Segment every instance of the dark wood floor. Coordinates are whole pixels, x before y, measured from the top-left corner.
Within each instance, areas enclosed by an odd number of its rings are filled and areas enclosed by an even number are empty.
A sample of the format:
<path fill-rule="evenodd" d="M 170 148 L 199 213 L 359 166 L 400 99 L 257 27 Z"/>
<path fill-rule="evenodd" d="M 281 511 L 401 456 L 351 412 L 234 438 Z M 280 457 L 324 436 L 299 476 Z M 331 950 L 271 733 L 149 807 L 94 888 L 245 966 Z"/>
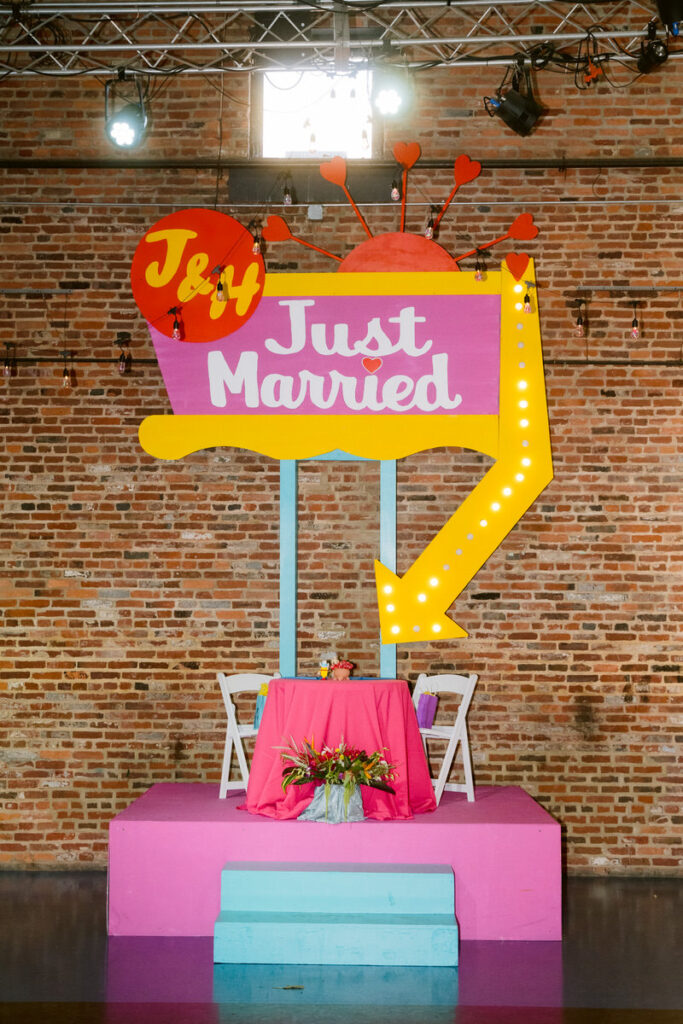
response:
<path fill-rule="evenodd" d="M 560 943 L 462 942 L 459 970 L 309 967 L 285 967 L 213 965 L 211 939 L 106 938 L 106 879 L 104 873 L 6 873 L 0 873 L 0 1022 L 10 1024 L 239 1024 L 492 1024 L 683 1024 L 683 879 L 568 879 L 566 887 L 564 940 Z"/>

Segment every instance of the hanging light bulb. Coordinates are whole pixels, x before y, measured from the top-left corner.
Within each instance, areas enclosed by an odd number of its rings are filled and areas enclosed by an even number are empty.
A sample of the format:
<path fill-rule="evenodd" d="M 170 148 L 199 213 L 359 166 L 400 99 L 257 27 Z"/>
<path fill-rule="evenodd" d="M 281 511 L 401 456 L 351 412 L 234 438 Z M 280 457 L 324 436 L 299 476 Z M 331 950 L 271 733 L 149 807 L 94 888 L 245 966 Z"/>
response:
<path fill-rule="evenodd" d="M 633 302 L 633 310 L 634 314 L 631 327 L 631 337 L 634 339 L 638 339 L 640 336 L 639 322 L 637 318 L 637 303 Z"/>
<path fill-rule="evenodd" d="M 429 240 L 433 239 L 434 235 L 434 220 L 432 215 L 430 213 L 430 216 L 425 227 L 424 234 L 425 238 Z"/>
<path fill-rule="evenodd" d="M 583 338 L 585 335 L 585 325 L 583 316 L 582 311 L 583 303 L 579 301 L 578 313 L 575 326 L 575 336 L 578 338 Z"/>
<path fill-rule="evenodd" d="M 478 252 L 477 254 L 475 264 L 474 280 L 478 282 L 483 281 L 484 277 L 485 265 L 482 259 L 481 260 Z"/>
<path fill-rule="evenodd" d="M 261 237 L 259 232 L 258 231 L 253 235 L 252 254 L 257 255 L 261 252 L 262 246 Z"/>
<path fill-rule="evenodd" d="M 283 204 L 286 206 L 291 206 L 293 203 L 293 198 L 291 189 L 289 185 L 285 185 L 283 191 Z"/>
<path fill-rule="evenodd" d="M 12 362 L 10 354 L 10 346 L 6 342 L 6 348 L 4 364 L 3 373 L 5 378 L 10 378 L 12 374 Z"/>
<path fill-rule="evenodd" d="M 219 276 L 219 278 L 216 289 L 216 300 L 219 302 L 225 302 L 226 298 L 225 289 Z"/>
<path fill-rule="evenodd" d="M 64 365 L 62 377 L 62 387 L 65 389 L 70 389 L 72 385 L 72 375 L 67 361 L 69 354 L 67 351 L 63 351 Z"/>
<path fill-rule="evenodd" d="M 182 340 L 182 331 L 181 322 L 179 316 L 179 307 L 172 307 L 168 312 L 174 316 L 171 338 L 174 340 Z"/>
<path fill-rule="evenodd" d="M 117 365 L 118 373 L 122 376 L 130 372 L 132 361 L 128 346 L 129 344 L 125 332 L 120 332 L 117 342 L 120 350 Z"/>
<path fill-rule="evenodd" d="M 524 297 L 523 312 L 528 314 L 532 312 L 531 300 L 529 291 L 527 290 Z"/>
<path fill-rule="evenodd" d="M 392 201 L 400 201 L 400 192 L 397 181 L 393 180 L 392 182 L 390 194 Z"/>

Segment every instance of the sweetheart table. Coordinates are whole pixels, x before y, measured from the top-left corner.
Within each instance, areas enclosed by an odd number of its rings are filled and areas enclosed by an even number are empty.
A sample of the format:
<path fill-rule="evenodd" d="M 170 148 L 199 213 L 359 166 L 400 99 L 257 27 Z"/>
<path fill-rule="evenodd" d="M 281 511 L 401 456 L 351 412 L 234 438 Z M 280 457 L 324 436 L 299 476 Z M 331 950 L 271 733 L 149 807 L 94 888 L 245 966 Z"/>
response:
<path fill-rule="evenodd" d="M 278 819 L 296 819 L 313 798 L 314 784 L 291 785 L 283 792 L 281 750 L 306 739 L 318 750 L 325 745 L 336 747 L 341 741 L 370 753 L 379 749 L 394 766 L 393 794 L 365 786 L 361 787 L 365 817 L 383 821 L 409 819 L 415 814 L 435 811 L 436 802 L 409 688 L 404 680 L 361 680 L 331 681 L 277 678 L 270 681 L 268 695 L 256 740 L 244 810 Z"/>

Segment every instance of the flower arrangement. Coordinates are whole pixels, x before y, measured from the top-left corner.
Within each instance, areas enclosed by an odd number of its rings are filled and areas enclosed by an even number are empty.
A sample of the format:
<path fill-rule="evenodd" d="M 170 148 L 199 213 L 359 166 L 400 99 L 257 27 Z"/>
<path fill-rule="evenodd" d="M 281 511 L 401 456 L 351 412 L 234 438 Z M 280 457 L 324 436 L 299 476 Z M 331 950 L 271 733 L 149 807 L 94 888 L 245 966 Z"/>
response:
<path fill-rule="evenodd" d="M 351 797 L 358 785 L 364 785 L 391 793 L 395 792 L 389 783 L 393 780 L 394 765 L 388 763 L 382 752 L 376 751 L 370 754 L 357 748 L 350 747 L 343 741 L 335 748 L 324 746 L 319 752 L 305 738 L 299 747 L 293 739 L 290 748 L 284 749 L 280 755 L 284 763 L 282 787 L 285 791 L 289 785 L 302 785 L 308 783 L 322 783 L 325 788 L 325 802 L 327 807 L 331 786 L 342 786 L 344 793 L 344 806 L 347 813 Z"/>

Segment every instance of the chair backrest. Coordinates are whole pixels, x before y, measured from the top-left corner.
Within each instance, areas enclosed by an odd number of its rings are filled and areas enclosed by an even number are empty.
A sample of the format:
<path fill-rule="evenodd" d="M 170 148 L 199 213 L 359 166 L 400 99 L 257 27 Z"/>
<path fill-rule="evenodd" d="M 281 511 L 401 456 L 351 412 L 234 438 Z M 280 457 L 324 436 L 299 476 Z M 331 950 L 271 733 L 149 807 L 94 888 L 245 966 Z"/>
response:
<path fill-rule="evenodd" d="M 262 685 L 274 678 L 279 678 L 279 673 L 268 674 L 246 673 L 229 675 L 219 672 L 218 678 L 228 718 L 232 722 L 236 725 L 235 705 L 232 699 L 234 694 L 242 692 L 251 692 L 258 693 Z"/>
<path fill-rule="evenodd" d="M 471 674 L 467 676 L 452 674 L 447 674 L 428 676 L 423 673 L 418 678 L 413 693 L 413 702 L 416 710 L 421 693 L 430 692 L 439 695 L 443 693 L 459 694 L 461 699 L 457 715 L 458 720 L 461 721 L 466 717 L 478 678 L 478 674 Z"/>

